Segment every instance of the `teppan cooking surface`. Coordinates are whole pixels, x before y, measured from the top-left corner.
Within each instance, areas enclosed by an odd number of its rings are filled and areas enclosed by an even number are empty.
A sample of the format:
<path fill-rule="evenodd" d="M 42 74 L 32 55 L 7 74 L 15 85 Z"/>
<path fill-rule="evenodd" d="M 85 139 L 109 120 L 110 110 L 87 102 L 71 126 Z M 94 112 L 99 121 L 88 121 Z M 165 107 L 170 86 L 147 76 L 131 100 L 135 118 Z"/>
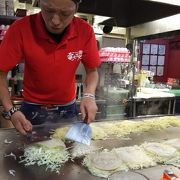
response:
<path fill-rule="evenodd" d="M 35 165 L 33 166 L 25 167 L 23 163 L 19 164 L 19 156 L 23 155 L 23 151 L 25 143 L 25 139 L 17 133 L 15 129 L 0 129 L 0 180 L 58 180 L 101 180 L 105 179 L 91 175 L 87 169 L 81 165 L 81 159 L 74 162 L 69 161 L 61 168 L 61 172 L 59 175 L 48 171 L 45 171 L 45 167 L 39 167 Z M 101 141 L 96 142 L 101 145 L 105 148 L 111 149 L 116 147 L 127 146 L 135 145 L 135 144 L 139 145 L 146 141 L 151 141 L 155 140 L 156 141 L 176 138 L 180 138 L 180 128 L 169 128 L 162 131 L 154 131 L 145 132 L 137 134 L 130 134 L 130 139 L 122 139 L 120 138 L 116 139 L 112 139 Z M 4 157 L 5 154 L 10 154 L 11 152 L 17 156 L 17 161 L 12 157 Z M 43 133 L 48 133 L 44 135 L 48 135 L 49 129 L 45 127 L 46 132 L 43 127 Z M 9 174 L 9 170 L 15 170 L 15 176 Z M 10 141 L 14 141 L 8 144 L 4 142 L 5 140 Z"/>
<path fill-rule="evenodd" d="M 37 165 L 25 167 L 23 163 L 19 163 L 19 157 L 24 154 L 23 153 L 24 146 L 26 145 L 26 138 L 21 136 L 13 129 L 0 129 L 0 180 L 54 180 L 61 180 L 59 179 L 66 180 L 85 180 L 83 179 L 90 180 L 101 180 L 104 178 L 99 178 L 91 175 L 81 164 L 81 160 L 78 160 L 74 163 L 69 160 L 61 169 L 61 173 L 59 175 L 45 170 L 45 167 L 41 166 L 35 166 Z M 5 157 L 3 156 L 9 154 L 12 153 L 18 158 L 15 161 L 14 157 Z M 9 170 L 15 170 L 15 176 L 9 174 Z M 41 134 L 45 132 L 44 128 L 40 128 Z M 7 143 L 3 142 L 6 140 L 9 141 L 14 141 L 11 143 Z M 48 136 L 49 129 L 45 128 L 47 132 L 46 136 L 47 134 Z"/>

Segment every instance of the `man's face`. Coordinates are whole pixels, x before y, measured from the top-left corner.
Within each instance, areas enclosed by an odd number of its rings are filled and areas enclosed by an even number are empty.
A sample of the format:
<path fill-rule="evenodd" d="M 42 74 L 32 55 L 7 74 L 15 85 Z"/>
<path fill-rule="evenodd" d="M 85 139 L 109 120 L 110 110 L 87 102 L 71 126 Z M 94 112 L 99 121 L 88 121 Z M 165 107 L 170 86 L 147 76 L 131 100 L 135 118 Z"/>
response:
<path fill-rule="evenodd" d="M 77 8 L 75 4 L 72 0 L 39 0 L 41 10 L 43 19 L 44 19 L 45 24 L 48 31 L 55 34 L 59 34 L 63 32 L 66 27 L 70 24 L 76 12 Z"/>

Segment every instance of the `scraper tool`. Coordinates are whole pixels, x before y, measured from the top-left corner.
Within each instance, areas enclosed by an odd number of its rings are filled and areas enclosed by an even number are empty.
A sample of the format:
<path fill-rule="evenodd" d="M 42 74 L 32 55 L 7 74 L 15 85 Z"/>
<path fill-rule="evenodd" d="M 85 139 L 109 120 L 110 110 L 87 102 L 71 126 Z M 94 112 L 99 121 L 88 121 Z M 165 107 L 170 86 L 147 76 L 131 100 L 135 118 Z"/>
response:
<path fill-rule="evenodd" d="M 83 144 L 90 145 L 91 141 L 92 134 L 92 130 L 88 123 L 87 122 L 87 117 L 85 121 L 84 119 L 84 122 L 80 122 L 76 123 L 73 125 L 72 126 L 68 131 L 65 136 L 65 138 L 70 140 L 78 142 Z"/>

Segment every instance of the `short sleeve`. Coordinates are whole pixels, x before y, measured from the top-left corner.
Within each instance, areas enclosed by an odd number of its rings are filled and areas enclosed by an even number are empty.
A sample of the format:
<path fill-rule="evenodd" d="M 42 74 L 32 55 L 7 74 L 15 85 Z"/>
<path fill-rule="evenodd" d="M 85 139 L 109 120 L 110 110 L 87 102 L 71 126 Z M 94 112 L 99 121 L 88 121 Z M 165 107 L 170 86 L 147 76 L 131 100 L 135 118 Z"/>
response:
<path fill-rule="evenodd" d="M 83 54 L 82 63 L 83 63 L 85 67 L 91 68 L 95 68 L 99 66 L 101 63 L 101 61 L 99 55 L 97 44 L 94 32 L 92 28 L 91 28 L 89 32 L 89 34 L 83 50 Z"/>
<path fill-rule="evenodd" d="M 11 25 L 9 29 L 7 31 L 5 35 L 3 40 L 0 45 L 0 70 L 7 72 L 12 69 L 12 68 L 22 60 L 23 56 L 22 39 L 20 30 L 18 26 L 19 26 L 19 24 L 15 22 L 15 23 Z"/>

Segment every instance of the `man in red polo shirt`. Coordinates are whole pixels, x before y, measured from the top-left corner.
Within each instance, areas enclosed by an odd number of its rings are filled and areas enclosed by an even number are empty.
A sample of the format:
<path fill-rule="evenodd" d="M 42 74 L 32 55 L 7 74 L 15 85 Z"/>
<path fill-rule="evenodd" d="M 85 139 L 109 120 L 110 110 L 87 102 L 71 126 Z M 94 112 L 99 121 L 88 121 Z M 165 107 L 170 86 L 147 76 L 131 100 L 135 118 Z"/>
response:
<path fill-rule="evenodd" d="M 98 79 L 97 67 L 100 65 L 100 60 L 97 49 L 95 36 L 92 27 L 84 21 L 74 16 L 77 10 L 80 0 L 40 0 L 39 3 L 41 9 L 40 13 L 22 18 L 11 25 L 6 34 L 0 46 L 0 99 L 5 110 L 4 116 L 10 119 L 17 130 L 21 133 L 25 135 L 27 132 L 32 130 L 32 124 L 40 124 L 46 121 L 54 121 L 58 119 L 69 119 L 77 115 L 75 100 L 76 96 L 75 79 L 75 73 L 80 62 L 82 62 L 86 71 L 84 94 L 81 99 L 80 108 L 83 121 L 86 116 L 89 123 L 94 119 L 97 111 L 97 108 L 95 100 L 95 90 L 97 85 Z M 21 106 L 20 111 L 14 107 L 10 99 L 6 82 L 7 72 L 24 59 L 25 67 L 23 86 L 23 91 L 24 101 Z"/>

